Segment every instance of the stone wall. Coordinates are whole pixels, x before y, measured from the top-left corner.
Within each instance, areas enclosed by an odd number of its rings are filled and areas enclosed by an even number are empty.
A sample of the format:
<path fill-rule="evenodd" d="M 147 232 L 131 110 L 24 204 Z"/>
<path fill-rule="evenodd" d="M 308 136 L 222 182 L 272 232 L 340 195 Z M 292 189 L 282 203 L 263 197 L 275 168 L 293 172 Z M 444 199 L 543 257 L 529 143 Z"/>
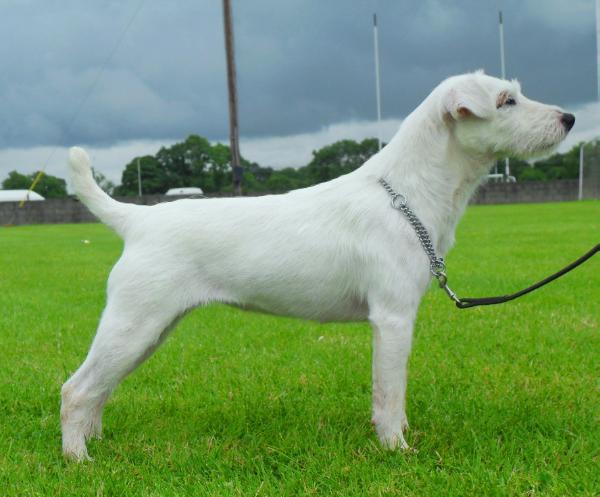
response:
<path fill-rule="evenodd" d="M 74 197 L 64 199 L 50 199 L 43 201 L 26 202 L 23 207 L 19 207 L 19 202 L 0 202 L 0 225 L 50 224 L 63 223 L 76 223 L 93 222 L 98 221 L 78 199 Z M 149 196 L 137 197 L 118 198 L 117 200 L 141 204 L 150 205 L 164 201 L 164 196 L 160 195 L 147 195 Z M 168 199 L 174 199 L 174 197 L 168 197 Z"/>
<path fill-rule="evenodd" d="M 578 180 L 555 180 L 551 181 L 513 183 L 490 183 L 483 186 L 479 189 L 472 200 L 474 204 L 533 203 L 544 202 L 572 201 L 577 200 L 578 192 Z M 19 208 L 19 202 L 0 202 L 0 226 L 13 225 L 92 222 L 97 221 L 82 203 L 75 198 L 53 199 L 37 202 L 26 202 L 23 208 Z M 121 201 L 139 204 L 150 205 L 166 201 L 171 201 L 181 197 L 167 197 L 163 195 L 146 195 L 142 197 L 130 197 L 116 198 Z M 586 185 L 585 198 L 600 198 L 600 185 Z"/>
<path fill-rule="evenodd" d="M 552 180 L 550 181 L 532 181 L 516 183 L 488 183 L 482 186 L 476 193 L 471 202 L 475 204 L 532 203 L 568 201 L 573 201 L 578 199 L 578 180 Z M 585 185 L 584 198 L 600 198 L 600 185 L 590 185 L 589 183 Z"/>

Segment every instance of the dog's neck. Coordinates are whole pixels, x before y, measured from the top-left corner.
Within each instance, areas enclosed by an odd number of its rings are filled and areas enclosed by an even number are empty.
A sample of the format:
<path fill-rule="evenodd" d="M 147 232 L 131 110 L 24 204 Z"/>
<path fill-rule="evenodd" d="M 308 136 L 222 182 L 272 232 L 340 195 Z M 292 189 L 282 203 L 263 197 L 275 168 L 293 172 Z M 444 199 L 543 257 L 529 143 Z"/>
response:
<path fill-rule="evenodd" d="M 455 228 L 477 186 L 483 181 L 493 162 L 493 157 L 476 156 L 465 151 L 454 136 L 452 121 L 444 116 L 440 116 L 438 110 L 427 100 L 407 118 L 397 133 L 390 142 L 379 154 L 379 158 L 365 165 L 369 173 L 383 177 L 399 192 L 407 197 L 412 207 L 431 233 L 440 254 L 445 254 L 453 243 Z"/>

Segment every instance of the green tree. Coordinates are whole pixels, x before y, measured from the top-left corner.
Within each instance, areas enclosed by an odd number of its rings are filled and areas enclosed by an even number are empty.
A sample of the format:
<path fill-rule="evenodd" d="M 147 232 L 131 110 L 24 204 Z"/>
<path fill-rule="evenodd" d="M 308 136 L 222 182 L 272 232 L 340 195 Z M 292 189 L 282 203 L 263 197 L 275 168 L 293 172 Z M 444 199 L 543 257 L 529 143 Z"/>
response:
<path fill-rule="evenodd" d="M 19 173 L 13 170 L 9 174 L 7 178 L 2 182 L 2 189 L 9 189 L 13 190 L 18 189 L 27 189 L 31 186 L 32 180 L 29 176 Z"/>
<path fill-rule="evenodd" d="M 510 160 L 511 175 L 515 176 L 518 181 L 538 181 L 558 179 L 574 179 L 578 178 L 579 172 L 579 157 L 580 143 L 564 153 L 556 153 L 533 163 L 529 163 L 520 159 L 512 158 Z M 498 171 L 504 171 L 504 160 L 498 162 Z M 589 147 L 591 153 L 593 145 L 599 141 L 595 141 L 585 145 L 586 149 Z"/>
<path fill-rule="evenodd" d="M 208 165 L 210 161 L 210 157 L 209 153 L 211 146 L 209 142 L 204 138 L 197 135 L 191 135 L 183 142 L 179 143 L 167 148 L 161 148 L 155 157 L 165 172 L 167 184 L 168 188 L 181 187 L 202 187 L 208 183 Z"/>
<path fill-rule="evenodd" d="M 245 170 L 253 175 L 259 183 L 265 185 L 271 175 L 273 174 L 274 170 L 270 167 L 262 167 L 255 163 L 251 163 L 246 166 Z"/>
<path fill-rule="evenodd" d="M 534 168 L 533 165 L 526 161 L 512 157 L 510 159 L 510 175 L 515 177 L 517 181 L 525 181 L 539 177 L 539 175 L 544 176 L 544 175 L 541 171 L 532 172 Z M 496 165 L 499 173 L 504 173 L 504 159 L 498 161 Z"/>
<path fill-rule="evenodd" d="M 359 167 L 378 151 L 378 141 L 374 138 L 369 138 L 359 142 L 352 140 L 342 140 L 326 146 L 316 151 L 313 151 L 313 158 L 309 164 L 305 167 L 312 184 L 323 182 L 353 171 Z"/>
<path fill-rule="evenodd" d="M 518 176 L 517 180 L 522 182 L 525 181 L 543 181 L 548 179 L 545 174 L 541 169 L 531 166 L 522 171 Z"/>
<path fill-rule="evenodd" d="M 204 184 L 204 190 L 210 192 L 218 192 L 231 186 L 233 180 L 230 162 L 230 148 L 223 144 L 217 143 L 208 149 L 208 159 L 207 164 L 209 173 Z"/>
<path fill-rule="evenodd" d="M 299 169 L 289 168 L 284 168 L 286 169 L 277 170 L 272 173 L 266 182 L 267 190 L 276 193 L 290 191 L 305 186 L 306 178 L 304 177 Z"/>
<path fill-rule="evenodd" d="M 167 189 L 167 180 L 165 172 L 161 165 L 155 157 L 151 156 L 146 156 L 138 158 L 134 158 L 131 162 L 127 164 L 122 174 L 121 185 L 115 189 L 115 194 L 126 196 L 138 195 L 138 160 L 139 160 L 142 183 L 142 192 L 145 194 L 165 193 Z"/>
<path fill-rule="evenodd" d="M 206 192 L 215 192 L 231 190 L 232 176 L 230 161 L 230 150 L 228 146 L 218 143 L 211 145 L 208 140 L 197 135 L 189 135 L 184 142 L 161 148 L 155 156 L 147 156 L 139 158 L 143 193 L 165 193 L 169 188 L 194 186 L 202 188 Z M 122 177 L 122 184 L 116 189 L 116 193 L 122 195 L 135 195 L 138 191 L 137 166 L 138 158 L 134 158 L 125 168 Z M 269 175 L 271 170 L 263 168 L 242 158 L 242 164 L 249 172 L 247 179 L 251 191 L 264 191 L 265 187 L 263 179 Z"/>
<path fill-rule="evenodd" d="M 43 173 L 33 190 L 46 198 L 63 198 L 67 196 L 66 182 L 64 179 Z M 27 175 L 21 174 L 16 171 L 11 171 L 6 179 L 2 183 L 2 189 L 29 189 L 35 178 L 38 174 L 38 172 Z"/>
<path fill-rule="evenodd" d="M 576 145 L 567 152 L 563 154 L 557 153 L 547 158 L 535 162 L 534 167 L 542 171 L 547 179 L 576 179 L 579 174 L 579 145 Z"/>

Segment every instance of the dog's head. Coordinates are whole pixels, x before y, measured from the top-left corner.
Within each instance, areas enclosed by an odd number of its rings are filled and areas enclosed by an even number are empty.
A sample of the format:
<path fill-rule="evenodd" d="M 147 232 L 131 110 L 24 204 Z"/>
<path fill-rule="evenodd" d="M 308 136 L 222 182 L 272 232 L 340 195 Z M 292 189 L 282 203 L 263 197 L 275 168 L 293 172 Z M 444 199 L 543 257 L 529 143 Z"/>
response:
<path fill-rule="evenodd" d="M 456 139 L 461 146 L 468 151 L 498 158 L 505 156 L 528 158 L 549 153 L 564 139 L 574 124 L 576 117 L 555 106 L 547 105 L 529 99 L 524 96 L 517 81 L 507 81 L 488 76 L 481 71 L 479 72 L 452 77 L 443 82 L 438 89 L 441 102 L 441 112 Z"/>

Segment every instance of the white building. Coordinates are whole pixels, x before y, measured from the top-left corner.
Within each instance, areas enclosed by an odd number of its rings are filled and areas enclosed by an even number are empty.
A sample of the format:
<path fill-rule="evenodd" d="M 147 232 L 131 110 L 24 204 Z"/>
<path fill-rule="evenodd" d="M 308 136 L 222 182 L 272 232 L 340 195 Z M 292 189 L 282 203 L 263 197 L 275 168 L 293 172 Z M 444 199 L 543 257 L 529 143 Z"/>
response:
<path fill-rule="evenodd" d="M 0 190 L 0 202 L 19 202 L 24 200 L 29 201 L 41 201 L 45 200 L 44 197 L 34 191 L 30 192 L 27 190 Z"/>

